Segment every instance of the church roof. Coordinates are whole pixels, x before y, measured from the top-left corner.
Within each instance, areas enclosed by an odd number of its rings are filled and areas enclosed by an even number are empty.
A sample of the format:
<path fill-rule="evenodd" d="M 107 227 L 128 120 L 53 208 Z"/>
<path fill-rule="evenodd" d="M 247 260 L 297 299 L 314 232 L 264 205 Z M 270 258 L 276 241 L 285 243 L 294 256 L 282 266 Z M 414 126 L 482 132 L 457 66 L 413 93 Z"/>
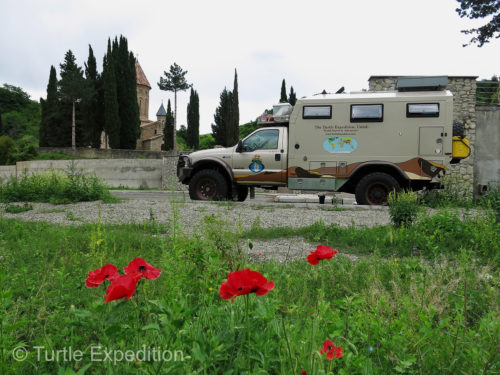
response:
<path fill-rule="evenodd" d="M 136 81 L 137 85 L 142 85 L 147 86 L 150 90 L 151 88 L 151 87 L 147 79 L 145 74 L 140 65 L 137 61 L 135 65 L 136 69 Z"/>
<path fill-rule="evenodd" d="M 167 114 L 165 109 L 163 105 L 163 103 L 162 103 L 156 115 L 157 116 L 166 116 Z"/>

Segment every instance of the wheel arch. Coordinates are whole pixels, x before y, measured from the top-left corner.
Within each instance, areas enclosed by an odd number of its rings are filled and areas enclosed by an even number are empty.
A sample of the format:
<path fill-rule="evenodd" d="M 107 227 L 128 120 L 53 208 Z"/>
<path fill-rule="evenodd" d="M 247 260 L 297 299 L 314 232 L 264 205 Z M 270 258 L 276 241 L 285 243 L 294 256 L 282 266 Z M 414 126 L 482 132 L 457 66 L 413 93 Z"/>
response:
<path fill-rule="evenodd" d="M 402 188 L 408 188 L 410 181 L 402 169 L 397 165 L 393 163 L 387 162 L 381 162 L 375 161 L 373 162 L 369 162 L 363 163 L 356 167 L 351 173 L 348 177 L 348 181 L 338 190 L 341 192 L 354 193 L 356 186 L 361 179 L 365 176 L 371 173 L 378 172 L 385 173 L 391 176 L 396 179 L 396 180 Z"/>
<path fill-rule="evenodd" d="M 198 161 L 193 164 L 193 169 L 190 178 L 187 182 L 188 184 L 193 176 L 199 171 L 205 169 L 209 169 L 216 170 L 226 179 L 229 189 L 232 184 L 234 179 L 232 171 L 230 166 L 219 159 L 210 157 Z"/>

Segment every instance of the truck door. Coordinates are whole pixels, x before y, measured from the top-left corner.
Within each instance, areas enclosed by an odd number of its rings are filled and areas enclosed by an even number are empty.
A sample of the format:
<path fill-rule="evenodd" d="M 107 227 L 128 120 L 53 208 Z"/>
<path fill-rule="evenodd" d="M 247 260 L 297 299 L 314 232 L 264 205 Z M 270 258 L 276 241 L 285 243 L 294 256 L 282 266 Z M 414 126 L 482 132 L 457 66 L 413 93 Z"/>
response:
<path fill-rule="evenodd" d="M 286 184 L 286 157 L 284 143 L 284 128 L 264 128 L 256 131 L 242 141 L 239 151 L 235 151 L 233 155 L 233 173 L 237 183 L 248 184 L 281 185 Z"/>
<path fill-rule="evenodd" d="M 434 127 L 419 127 L 419 155 L 426 159 L 428 159 L 430 156 L 439 157 L 443 155 L 443 151 L 444 143 L 443 145 L 444 128 L 438 126 Z"/>

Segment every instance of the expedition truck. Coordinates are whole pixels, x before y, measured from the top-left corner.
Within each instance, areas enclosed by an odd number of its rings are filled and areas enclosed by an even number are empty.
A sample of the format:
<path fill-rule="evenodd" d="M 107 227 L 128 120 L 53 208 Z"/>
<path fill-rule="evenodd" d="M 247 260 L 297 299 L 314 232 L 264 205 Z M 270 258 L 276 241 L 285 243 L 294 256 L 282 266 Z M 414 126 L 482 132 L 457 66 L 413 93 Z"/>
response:
<path fill-rule="evenodd" d="M 330 94 L 324 93 L 298 100 L 293 108 L 288 102 L 274 106 L 273 115 L 262 115 L 258 121 L 262 126 L 232 147 L 198 151 L 179 157 L 177 173 L 181 182 L 189 185 L 189 193 L 192 200 L 236 199 L 241 202 L 246 199 L 249 187 L 261 187 L 269 189 L 285 186 L 291 189 L 321 191 L 336 191 L 354 193 L 358 204 L 380 205 L 387 202 L 388 195 L 392 190 L 434 188 L 440 186 L 437 177 L 445 171 L 447 163 L 456 163 L 470 154 L 469 141 L 463 137 L 463 124 L 453 122 L 453 95 L 449 90 L 428 91 L 395 91 Z"/>

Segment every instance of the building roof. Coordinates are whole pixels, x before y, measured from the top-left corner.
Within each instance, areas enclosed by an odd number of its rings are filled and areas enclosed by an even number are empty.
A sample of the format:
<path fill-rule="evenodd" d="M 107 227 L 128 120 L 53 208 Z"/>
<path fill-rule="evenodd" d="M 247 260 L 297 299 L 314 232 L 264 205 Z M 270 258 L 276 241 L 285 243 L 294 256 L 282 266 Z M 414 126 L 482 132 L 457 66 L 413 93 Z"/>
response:
<path fill-rule="evenodd" d="M 165 109 L 163 105 L 163 103 L 162 103 L 156 115 L 157 116 L 166 116 L 167 114 Z"/>
<path fill-rule="evenodd" d="M 147 79 L 145 74 L 140 65 L 137 61 L 135 65 L 136 69 L 136 81 L 137 85 L 141 85 L 146 86 L 150 89 L 151 89 L 151 87 Z"/>

